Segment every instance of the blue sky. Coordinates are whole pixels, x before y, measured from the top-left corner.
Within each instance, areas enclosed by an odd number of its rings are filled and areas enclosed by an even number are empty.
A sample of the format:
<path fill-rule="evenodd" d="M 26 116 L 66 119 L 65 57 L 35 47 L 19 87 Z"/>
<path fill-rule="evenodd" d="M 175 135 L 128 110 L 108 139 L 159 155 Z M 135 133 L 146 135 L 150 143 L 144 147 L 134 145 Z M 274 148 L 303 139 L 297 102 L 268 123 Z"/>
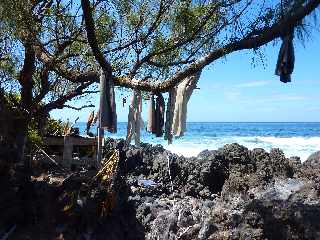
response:
<path fill-rule="evenodd" d="M 270 44 L 263 48 L 264 57 L 263 62 L 255 55 L 250 51 L 243 51 L 234 53 L 229 55 L 225 58 L 217 61 L 206 68 L 202 74 L 198 86 L 201 90 L 195 90 L 188 104 L 188 117 L 187 121 L 225 121 L 229 122 L 246 121 L 266 122 L 273 121 L 281 122 L 292 121 L 309 121 L 320 122 L 320 32 L 316 31 L 312 34 L 312 38 L 305 43 L 305 48 L 300 41 L 295 41 L 295 51 L 296 59 L 294 72 L 292 76 L 292 82 L 285 84 L 280 82 L 278 76 L 274 75 L 275 66 L 280 45 L 280 41 L 276 44 Z M 86 121 L 90 111 L 97 110 L 99 95 L 92 95 L 92 102 L 97 105 L 96 109 L 86 109 L 78 111 L 68 109 L 56 110 L 51 113 L 51 116 L 57 119 L 65 120 L 69 118 L 72 121 L 79 116 L 79 121 Z M 118 92 L 117 109 L 118 121 L 127 121 L 128 103 L 124 108 L 122 106 L 120 93 Z M 147 103 L 144 102 L 143 115 L 146 121 Z M 130 97 L 130 92 L 124 94 Z M 75 104 L 78 105 L 85 101 Z M 251 59 L 255 56 L 254 61 Z"/>

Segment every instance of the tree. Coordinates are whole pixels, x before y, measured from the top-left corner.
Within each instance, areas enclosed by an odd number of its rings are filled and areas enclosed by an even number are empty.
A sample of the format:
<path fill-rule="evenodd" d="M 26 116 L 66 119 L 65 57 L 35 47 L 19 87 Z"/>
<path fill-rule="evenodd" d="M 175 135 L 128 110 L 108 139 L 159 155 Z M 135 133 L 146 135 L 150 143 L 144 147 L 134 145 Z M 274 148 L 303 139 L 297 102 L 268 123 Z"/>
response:
<path fill-rule="evenodd" d="M 25 1 L 13 0 L 2 0 L 0 4 L 0 87 L 6 92 L 17 92 L 20 97 L 15 102 L 15 107 L 20 113 L 19 122 L 20 128 L 16 133 L 16 142 L 22 159 L 28 125 L 35 119 L 41 124 L 41 119 L 53 109 L 69 107 L 68 101 L 85 96 L 96 91 L 100 67 L 104 72 L 108 79 L 112 79 L 117 86 L 147 91 L 164 92 L 175 86 L 186 77 L 200 71 L 212 62 L 233 52 L 248 49 L 258 52 L 260 47 L 279 38 L 288 29 L 295 28 L 296 35 L 304 36 L 303 31 L 306 26 L 307 17 L 318 8 L 320 0 L 281 0 L 277 1 L 245 0 L 220 0 L 216 1 L 200 0 L 191 1 L 187 0 L 114 0 L 96 1 L 29 0 Z"/>
<path fill-rule="evenodd" d="M 175 22 L 183 16 L 185 22 L 189 23 L 189 16 L 200 7 L 208 7 L 208 12 L 202 12 L 204 16 L 208 13 L 208 15 L 215 16 L 207 21 L 200 21 L 200 24 L 192 27 L 181 24 L 184 34 L 177 39 L 175 34 L 177 30 L 172 27 L 172 33 L 166 39 L 165 43 L 173 42 L 172 47 L 169 43 L 159 51 L 148 50 L 143 56 L 140 56 L 144 51 L 140 49 L 137 53 L 137 59 L 132 69 L 129 73 L 126 81 L 117 81 L 118 85 L 150 91 L 166 91 L 174 86 L 186 77 L 199 71 L 214 61 L 230 53 L 246 49 L 252 49 L 257 52 L 260 47 L 280 37 L 286 32 L 291 29 L 295 29 L 298 36 L 303 37 L 306 30 L 305 17 L 312 13 L 319 5 L 319 1 L 281 0 L 278 4 L 269 4 L 265 1 L 217 1 L 213 3 L 207 3 L 207 1 L 182 1 L 183 5 L 173 22 Z M 94 24 L 88 0 L 81 0 L 85 20 L 88 42 L 97 61 L 102 68 L 110 68 L 111 64 L 104 60 L 102 52 L 99 49 L 94 32 Z M 145 64 L 167 69 L 171 67 L 172 75 L 166 76 L 164 81 L 155 83 L 143 81 L 137 82 L 131 81 L 138 73 L 138 68 Z M 154 60 L 159 58 L 158 54 L 162 54 L 168 51 L 173 51 L 182 46 L 187 48 L 191 45 L 191 49 L 195 49 L 188 57 L 183 60 L 182 59 L 186 52 L 180 53 L 178 62 L 174 57 L 171 61 L 163 61 L 156 63 Z M 200 49 L 194 46 L 193 41 L 200 43 Z M 186 31 L 192 29 L 191 39 Z M 140 42 L 139 38 L 135 38 L 132 42 Z M 213 27 L 208 30 L 207 25 Z M 142 34 L 142 40 L 145 35 L 149 34 Z"/>

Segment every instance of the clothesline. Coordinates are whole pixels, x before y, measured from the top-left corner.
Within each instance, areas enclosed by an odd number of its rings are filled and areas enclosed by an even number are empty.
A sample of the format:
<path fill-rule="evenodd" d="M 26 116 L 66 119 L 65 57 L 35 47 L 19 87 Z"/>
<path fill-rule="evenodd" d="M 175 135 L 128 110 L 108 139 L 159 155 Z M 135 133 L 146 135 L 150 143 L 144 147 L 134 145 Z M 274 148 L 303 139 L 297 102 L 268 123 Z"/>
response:
<path fill-rule="evenodd" d="M 169 91 L 169 98 L 166 103 L 161 93 L 151 93 L 149 99 L 148 114 L 147 131 L 153 134 L 157 137 L 163 137 L 171 144 L 174 136 L 177 138 L 183 136 L 186 129 L 187 105 L 194 89 L 195 89 L 201 73 L 201 71 L 189 77 L 188 77 Z M 115 99 L 114 88 L 112 81 L 107 82 L 103 71 L 101 71 L 100 82 L 100 107 L 95 117 L 93 110 L 88 117 L 86 132 L 90 134 L 89 130 L 92 125 L 98 121 L 98 139 L 103 138 L 103 133 L 100 131 L 104 129 L 112 133 L 116 133 L 117 129 L 117 119 Z M 141 116 L 142 110 L 142 98 L 140 90 L 133 90 L 133 93 L 129 107 L 127 133 L 126 141 L 129 145 L 134 138 L 136 147 L 140 145 L 140 132 L 144 127 L 144 123 Z M 102 144 L 98 143 L 98 148 Z"/>
<path fill-rule="evenodd" d="M 164 139 L 168 140 L 168 144 L 172 143 L 173 139 L 183 136 L 186 130 L 187 106 L 190 98 L 194 90 L 197 89 L 197 84 L 201 74 L 201 70 L 183 80 L 175 87 L 169 90 L 169 95 L 166 105 L 162 93 L 151 93 L 149 101 L 147 131 L 161 138 L 164 134 Z M 87 125 L 87 133 L 89 133 L 90 126 L 98 120 L 98 141 L 102 138 L 104 129 L 112 133 L 117 133 L 117 118 L 115 97 L 114 86 L 111 78 L 107 81 L 103 71 L 100 72 L 100 108 L 95 118 L 93 112 L 90 114 Z M 280 76 L 280 81 L 286 83 L 291 81 L 291 75 L 293 71 L 295 58 L 293 42 L 294 34 L 294 29 L 286 29 L 281 37 L 282 43 L 279 53 L 276 67 L 275 74 Z M 136 147 L 140 145 L 140 132 L 144 125 L 141 115 L 142 111 L 142 98 L 140 90 L 134 90 L 129 107 L 127 133 L 126 141 L 128 145 L 134 137 Z M 99 141 L 98 146 L 98 153 L 101 148 Z M 125 101 L 122 102 L 124 106 Z"/>

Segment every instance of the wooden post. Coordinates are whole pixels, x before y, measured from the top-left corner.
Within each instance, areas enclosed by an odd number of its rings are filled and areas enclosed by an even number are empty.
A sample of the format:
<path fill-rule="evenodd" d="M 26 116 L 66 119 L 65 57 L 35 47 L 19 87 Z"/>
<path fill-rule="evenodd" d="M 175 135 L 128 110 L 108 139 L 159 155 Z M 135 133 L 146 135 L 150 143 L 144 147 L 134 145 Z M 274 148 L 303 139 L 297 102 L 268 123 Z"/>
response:
<path fill-rule="evenodd" d="M 63 165 L 64 163 L 66 167 L 69 168 L 71 167 L 72 157 L 73 148 L 72 137 L 68 136 L 64 136 L 64 140 L 63 157 Z"/>
<path fill-rule="evenodd" d="M 100 168 L 101 167 L 102 155 L 102 143 L 104 136 L 104 129 L 102 128 L 100 128 L 100 123 L 99 126 L 97 129 L 98 140 L 97 149 L 97 150 L 96 167 Z"/>

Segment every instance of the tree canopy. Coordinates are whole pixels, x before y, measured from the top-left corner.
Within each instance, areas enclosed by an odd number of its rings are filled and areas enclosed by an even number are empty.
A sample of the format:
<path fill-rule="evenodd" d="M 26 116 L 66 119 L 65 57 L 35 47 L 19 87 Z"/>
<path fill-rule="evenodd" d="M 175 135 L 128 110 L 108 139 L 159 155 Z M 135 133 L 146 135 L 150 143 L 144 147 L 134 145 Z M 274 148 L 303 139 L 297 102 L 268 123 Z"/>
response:
<path fill-rule="evenodd" d="M 220 0 L 216 1 L 204 0 L 121 0 L 68 1 L 58 0 L 2 0 L 0 4 L 0 87 L 8 91 L 16 92 L 21 96 L 15 105 L 26 113 L 26 118 L 46 114 L 53 109 L 67 107 L 70 100 L 96 92 L 100 69 L 101 67 L 118 86 L 143 90 L 164 92 L 176 85 L 186 77 L 200 71 L 212 62 L 233 52 L 245 49 L 251 49 L 256 52 L 264 45 L 277 39 L 289 29 L 295 28 L 295 36 L 302 37 L 311 30 L 314 22 L 309 15 L 317 10 L 320 0 L 279 0 L 275 1 L 259 0 Z"/>

